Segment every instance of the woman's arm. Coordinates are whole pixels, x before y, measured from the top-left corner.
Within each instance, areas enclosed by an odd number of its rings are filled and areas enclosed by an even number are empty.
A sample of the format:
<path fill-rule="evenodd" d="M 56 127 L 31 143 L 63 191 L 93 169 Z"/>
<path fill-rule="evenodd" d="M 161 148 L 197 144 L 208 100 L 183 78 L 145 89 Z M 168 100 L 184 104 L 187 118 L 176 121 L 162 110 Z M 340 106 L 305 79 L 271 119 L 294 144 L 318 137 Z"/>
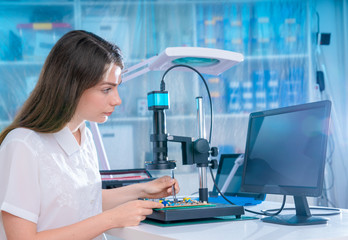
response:
<path fill-rule="evenodd" d="M 77 223 L 65 227 L 39 232 L 37 232 L 37 225 L 32 222 L 16 216 L 4 211 L 2 213 L 3 222 L 7 238 L 7 240 L 57 240 L 66 239 L 83 240 L 92 239 L 112 228 L 132 226 L 138 225 L 148 215 L 152 213 L 152 208 L 160 208 L 164 206 L 158 202 L 136 200 L 128 202 L 117 207 L 106 211 L 100 214 L 89 218 Z"/>
<path fill-rule="evenodd" d="M 130 185 L 123 187 L 105 190 L 102 191 L 103 207 L 104 211 L 117 206 L 128 201 L 135 200 L 141 198 L 145 199 L 146 198 L 150 198 L 152 199 L 157 198 L 161 198 L 169 196 L 172 194 L 172 186 L 175 185 L 175 192 L 178 193 L 179 191 L 179 186 L 176 180 L 169 177 L 169 176 L 165 176 L 149 182 Z"/>

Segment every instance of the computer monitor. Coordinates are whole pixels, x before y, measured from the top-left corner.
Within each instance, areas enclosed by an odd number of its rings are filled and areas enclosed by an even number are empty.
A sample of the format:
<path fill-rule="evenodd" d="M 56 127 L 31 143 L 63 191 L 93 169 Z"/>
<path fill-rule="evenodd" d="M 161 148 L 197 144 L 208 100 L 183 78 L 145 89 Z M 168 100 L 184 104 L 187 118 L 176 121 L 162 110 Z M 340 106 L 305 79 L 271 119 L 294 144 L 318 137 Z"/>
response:
<path fill-rule="evenodd" d="M 241 187 L 243 191 L 256 193 L 290 195 L 294 197 L 296 211 L 296 215 L 280 215 L 262 218 L 262 221 L 288 225 L 306 225 L 326 223 L 327 219 L 312 216 L 309 209 L 306 196 L 316 197 L 321 195 L 323 184 L 325 163 L 331 106 L 331 102 L 326 100 L 318 102 L 304 104 L 276 109 L 257 112 L 250 114 L 248 127 L 243 173 Z"/>

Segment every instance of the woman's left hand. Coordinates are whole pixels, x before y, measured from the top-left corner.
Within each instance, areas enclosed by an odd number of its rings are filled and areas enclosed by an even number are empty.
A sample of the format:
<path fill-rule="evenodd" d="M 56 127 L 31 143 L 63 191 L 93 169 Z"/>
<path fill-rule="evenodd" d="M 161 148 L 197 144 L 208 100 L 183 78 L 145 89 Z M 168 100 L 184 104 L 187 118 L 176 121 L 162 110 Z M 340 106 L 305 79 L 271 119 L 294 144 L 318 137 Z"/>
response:
<path fill-rule="evenodd" d="M 172 195 L 172 187 L 174 184 L 175 192 L 177 194 L 180 190 L 179 185 L 176 179 L 172 179 L 172 178 L 168 176 L 164 176 L 162 177 L 157 179 L 146 183 L 145 182 L 143 186 L 144 198 L 149 198 L 153 199 L 162 198 Z"/>

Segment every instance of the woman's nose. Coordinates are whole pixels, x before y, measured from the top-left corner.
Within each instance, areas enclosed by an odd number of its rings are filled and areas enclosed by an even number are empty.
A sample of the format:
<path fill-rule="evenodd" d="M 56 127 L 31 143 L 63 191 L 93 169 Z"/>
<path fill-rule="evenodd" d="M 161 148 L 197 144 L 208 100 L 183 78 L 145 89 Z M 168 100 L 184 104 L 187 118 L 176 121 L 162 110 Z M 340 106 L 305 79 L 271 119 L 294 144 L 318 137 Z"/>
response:
<path fill-rule="evenodd" d="M 116 106 L 121 105 L 122 101 L 117 90 L 116 90 L 114 94 L 113 93 L 112 98 L 111 105 Z"/>

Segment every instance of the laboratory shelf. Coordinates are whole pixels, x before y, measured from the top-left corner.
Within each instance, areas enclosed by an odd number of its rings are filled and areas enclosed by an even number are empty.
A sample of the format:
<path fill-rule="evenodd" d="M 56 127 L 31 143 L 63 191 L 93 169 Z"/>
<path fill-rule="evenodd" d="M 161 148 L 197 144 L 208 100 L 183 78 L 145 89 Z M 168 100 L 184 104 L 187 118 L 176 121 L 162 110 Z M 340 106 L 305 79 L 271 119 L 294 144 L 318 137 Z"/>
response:
<path fill-rule="evenodd" d="M 21 1 L 4 1 L 0 2 L 0 6 L 3 7 L 13 7 L 18 6 L 16 7 L 23 6 L 34 6 L 32 7 L 41 6 L 70 6 L 74 4 L 74 2 L 72 1 L 67 1 L 61 0 L 63 1 Z"/>
<path fill-rule="evenodd" d="M 80 4 L 84 6 L 106 6 L 104 5 L 112 6 L 116 6 L 128 4 L 134 5 L 143 4 L 147 4 L 147 5 L 151 4 L 158 5 L 160 4 L 165 5 L 175 5 L 180 4 L 191 5 L 196 4 L 192 2 L 180 1 L 171 1 L 165 2 L 148 0 L 146 1 L 139 1 L 141 0 L 135 1 L 131 1 L 123 0 L 114 2 L 106 1 L 90 1 L 86 0 L 88 1 L 80 1 Z"/>
<path fill-rule="evenodd" d="M 131 117 L 120 117 L 114 116 L 116 117 L 111 117 L 108 121 L 108 123 L 128 123 L 147 122 L 151 122 L 152 125 L 152 115 L 148 117 L 137 117 L 139 116 Z M 230 119 L 243 118 L 247 118 L 249 117 L 249 113 L 228 113 L 226 114 L 217 114 L 213 115 L 213 119 L 216 120 L 222 120 L 226 119 L 226 120 Z M 166 116 L 166 120 L 169 121 L 184 121 L 188 120 L 189 121 L 196 120 L 196 115 L 179 115 L 173 116 L 175 115 L 171 116 Z M 205 117 L 206 121 L 210 120 L 210 115 L 206 115 Z"/>
<path fill-rule="evenodd" d="M 268 55 L 250 56 L 245 56 L 245 60 L 279 60 L 283 59 L 285 60 L 301 58 L 307 58 L 310 56 L 306 53 L 302 54 L 291 54 L 285 55 L 287 54 L 275 55 L 277 54 L 272 55 Z"/>

